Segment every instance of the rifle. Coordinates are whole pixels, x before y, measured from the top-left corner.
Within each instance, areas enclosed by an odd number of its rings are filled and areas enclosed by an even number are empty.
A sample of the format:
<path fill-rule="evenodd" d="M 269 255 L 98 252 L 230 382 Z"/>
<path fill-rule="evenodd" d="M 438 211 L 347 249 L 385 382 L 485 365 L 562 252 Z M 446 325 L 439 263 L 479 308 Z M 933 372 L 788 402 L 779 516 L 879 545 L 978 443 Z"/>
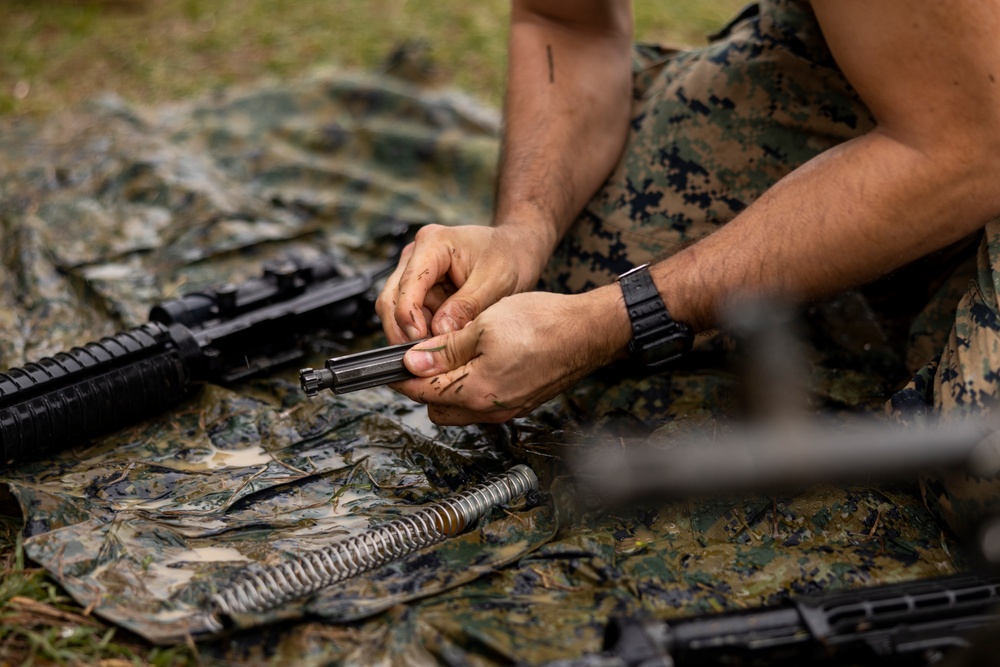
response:
<path fill-rule="evenodd" d="M 370 320 L 374 311 L 373 285 L 394 270 L 395 258 L 367 272 L 345 277 L 328 257 L 307 263 L 294 258 L 264 265 L 263 275 L 239 285 L 229 284 L 167 300 L 151 308 L 147 324 L 0 373 L 0 471 L 46 455 L 152 415 L 180 401 L 204 382 L 232 383 L 298 360 L 304 356 L 304 335 L 319 330 L 352 330 Z M 406 231 L 393 229 L 391 236 L 400 239 Z"/>
<path fill-rule="evenodd" d="M 634 619 L 613 619 L 606 629 L 605 654 L 555 664 L 589 666 L 740 664 L 869 664 L 876 659 L 894 664 L 934 664 L 946 650 L 970 646 L 969 631 L 991 623 L 993 631 L 1000 629 L 1000 516 L 983 516 L 978 530 L 965 535 L 971 556 L 988 575 L 959 575 L 790 600 L 786 605 L 684 619 L 674 623 L 646 622 Z M 714 440 L 675 438 L 670 449 L 652 447 L 610 448 L 587 452 L 577 460 L 576 471 L 584 490 L 612 502 L 625 502 L 642 497 L 672 498 L 717 496 L 795 488 L 812 484 L 852 482 L 862 477 L 874 482 L 911 478 L 925 471 L 961 471 L 988 478 L 1000 471 L 1000 434 L 995 423 L 978 419 L 949 424 L 933 423 L 905 430 L 858 418 L 835 429 L 813 422 L 750 425 Z"/>
<path fill-rule="evenodd" d="M 936 664 L 946 651 L 970 647 L 968 632 L 1000 620 L 1000 576 L 957 575 L 791 600 L 782 605 L 685 619 L 674 622 L 645 621 L 632 618 L 614 619 L 606 629 L 603 654 L 552 663 L 549 667 L 670 667 L 686 665 L 746 665 L 865 664 L 881 663 L 915 665 Z"/>
<path fill-rule="evenodd" d="M 943 472 L 953 470 L 988 478 L 1000 473 L 1000 423 L 971 419 L 955 423 L 929 422 L 918 427 L 902 428 L 861 416 L 834 424 L 803 420 L 791 423 L 746 425 L 718 437 L 696 434 L 669 439 L 670 448 L 659 448 L 653 440 L 630 448 L 611 447 L 586 450 L 574 460 L 575 471 L 587 490 L 607 500 L 622 502 L 648 496 L 673 499 L 695 496 L 706 497 L 799 488 L 810 485 L 849 483 L 860 479 L 888 481 L 912 479 L 926 471 Z"/>

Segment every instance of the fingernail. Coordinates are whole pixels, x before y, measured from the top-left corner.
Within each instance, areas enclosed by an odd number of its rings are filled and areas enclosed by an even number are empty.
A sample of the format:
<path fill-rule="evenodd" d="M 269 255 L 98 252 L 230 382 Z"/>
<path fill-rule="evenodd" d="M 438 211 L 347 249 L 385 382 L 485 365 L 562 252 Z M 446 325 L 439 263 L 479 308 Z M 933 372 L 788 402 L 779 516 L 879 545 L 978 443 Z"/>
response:
<path fill-rule="evenodd" d="M 450 333 L 455 331 L 459 328 L 453 318 L 449 316 L 444 316 L 439 320 L 439 325 L 440 333 Z"/>
<path fill-rule="evenodd" d="M 410 340 L 418 340 L 422 337 L 419 331 L 415 326 L 411 325 L 404 326 L 404 331 Z"/>
<path fill-rule="evenodd" d="M 407 368 L 412 372 L 419 375 L 426 373 L 434 368 L 435 362 L 434 355 L 430 352 L 411 349 L 406 354 L 405 359 Z"/>

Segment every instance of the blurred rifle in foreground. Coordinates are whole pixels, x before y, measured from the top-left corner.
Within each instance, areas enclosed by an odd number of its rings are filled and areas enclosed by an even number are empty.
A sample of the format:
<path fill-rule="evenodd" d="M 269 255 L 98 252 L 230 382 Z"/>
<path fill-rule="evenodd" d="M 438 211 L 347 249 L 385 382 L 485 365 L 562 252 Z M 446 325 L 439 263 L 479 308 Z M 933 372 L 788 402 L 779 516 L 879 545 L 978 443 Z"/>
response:
<path fill-rule="evenodd" d="M 751 347 L 745 384 L 756 403 L 755 421 L 733 428 L 733 433 L 671 437 L 669 442 L 586 451 L 573 465 L 582 493 L 615 504 L 646 498 L 675 499 L 787 491 L 818 484 L 867 483 L 917 479 L 921 475 L 954 472 L 985 478 L 1000 476 L 1000 423 L 981 420 L 934 423 L 905 428 L 870 418 L 824 423 L 806 416 L 801 404 L 805 384 L 788 320 L 752 305 L 736 312 L 736 327 Z M 788 600 L 782 605 L 681 619 L 669 622 L 633 618 L 613 619 L 606 630 L 604 653 L 558 664 L 597 667 L 700 665 L 871 664 L 938 664 L 950 649 L 995 646 L 1000 620 L 1000 516 L 981 516 L 979 530 L 962 536 L 985 574 L 945 577 Z M 953 657 L 970 665 L 1000 665 L 1000 655 L 993 648 L 985 658 L 958 650 Z"/>
<path fill-rule="evenodd" d="M 227 285 L 167 300 L 152 308 L 149 323 L 0 374 L 0 470 L 77 445 L 85 439 L 112 431 L 154 414 L 180 401 L 203 382 L 230 383 L 297 361 L 304 356 L 304 335 L 321 330 L 352 331 L 369 323 L 374 312 L 374 284 L 394 269 L 394 259 L 368 272 L 345 277 L 328 257 L 311 262 L 290 259 L 266 265 L 262 276 L 239 285 Z M 395 229 L 390 236 L 399 239 L 405 231 Z"/>
<path fill-rule="evenodd" d="M 603 654 L 555 664 L 588 667 L 672 666 L 714 664 L 757 665 L 814 664 L 936 664 L 948 650 L 970 646 L 969 631 L 1000 622 L 1000 518 L 982 517 L 982 527 L 969 544 L 989 575 L 959 575 L 790 600 L 783 605 L 663 622 L 634 619 L 613 619 L 607 630 Z M 994 426 L 979 421 L 901 429 L 866 421 L 823 427 L 805 421 L 750 426 L 722 438 L 672 442 L 670 449 L 650 445 L 628 449 L 614 447 L 586 454 L 576 463 L 582 489 L 616 504 L 641 498 L 684 498 L 785 490 L 823 483 L 849 483 L 912 479 L 926 472 L 962 471 L 985 478 L 1000 473 L 1000 438 Z"/>
<path fill-rule="evenodd" d="M 860 417 L 853 421 L 824 424 L 815 420 L 735 427 L 731 434 L 670 439 L 668 448 L 661 448 L 655 441 L 626 449 L 615 447 L 589 452 L 576 461 L 576 472 L 588 489 L 613 502 L 647 496 L 678 498 L 776 491 L 813 485 L 915 479 L 919 474 L 961 471 L 986 479 L 1000 473 L 1000 432 L 995 424 L 976 420 L 902 428 L 884 422 Z"/>
<path fill-rule="evenodd" d="M 959 575 L 790 600 L 783 605 L 684 619 L 669 623 L 616 618 L 607 627 L 603 654 L 555 663 L 550 667 L 666 667 L 689 665 L 737 665 L 872 664 L 923 665 L 939 663 L 948 650 L 970 647 L 969 632 L 1000 620 L 1000 576 Z"/>

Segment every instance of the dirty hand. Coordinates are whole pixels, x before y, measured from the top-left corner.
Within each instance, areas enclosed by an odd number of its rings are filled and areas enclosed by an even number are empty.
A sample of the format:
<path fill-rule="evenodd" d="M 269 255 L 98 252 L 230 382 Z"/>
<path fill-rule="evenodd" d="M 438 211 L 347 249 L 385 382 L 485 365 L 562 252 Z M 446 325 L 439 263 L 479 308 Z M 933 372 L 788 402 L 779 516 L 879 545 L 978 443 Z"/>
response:
<path fill-rule="evenodd" d="M 591 371 L 612 361 L 626 346 L 631 336 L 630 325 L 618 285 L 611 285 L 585 294 L 569 295 L 535 292 L 518 294 L 502 299 L 485 310 L 463 329 L 429 339 L 408 351 L 404 359 L 407 368 L 418 377 L 392 386 L 413 400 L 427 404 L 430 421 L 444 425 L 461 425 L 473 423 L 499 423 L 525 414 L 568 387 Z"/>
<path fill-rule="evenodd" d="M 376 309 L 389 342 L 395 344 L 459 330 L 485 309 L 506 296 L 534 288 L 549 252 L 527 226 L 484 227 L 475 225 L 448 227 L 432 224 L 420 229 L 413 243 L 404 249 L 399 265 L 387 281 L 376 303 Z"/>

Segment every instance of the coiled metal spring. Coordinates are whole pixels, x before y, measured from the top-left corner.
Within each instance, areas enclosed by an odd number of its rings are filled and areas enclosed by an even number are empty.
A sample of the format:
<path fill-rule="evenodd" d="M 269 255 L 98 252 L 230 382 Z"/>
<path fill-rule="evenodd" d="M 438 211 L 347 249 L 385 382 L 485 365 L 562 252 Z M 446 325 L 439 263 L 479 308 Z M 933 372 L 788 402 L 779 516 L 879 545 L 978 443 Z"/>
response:
<path fill-rule="evenodd" d="M 528 491 L 538 489 L 538 479 L 529 466 L 517 465 L 506 472 L 480 485 L 434 504 L 408 516 L 392 520 L 373 530 L 323 548 L 309 551 L 294 557 L 288 561 L 244 576 L 238 581 L 210 597 L 208 608 L 209 615 L 217 625 L 219 615 L 227 615 L 264 612 L 289 600 L 304 597 L 322 588 L 358 575 L 458 534 L 475 522 L 494 506 L 507 503 Z"/>

